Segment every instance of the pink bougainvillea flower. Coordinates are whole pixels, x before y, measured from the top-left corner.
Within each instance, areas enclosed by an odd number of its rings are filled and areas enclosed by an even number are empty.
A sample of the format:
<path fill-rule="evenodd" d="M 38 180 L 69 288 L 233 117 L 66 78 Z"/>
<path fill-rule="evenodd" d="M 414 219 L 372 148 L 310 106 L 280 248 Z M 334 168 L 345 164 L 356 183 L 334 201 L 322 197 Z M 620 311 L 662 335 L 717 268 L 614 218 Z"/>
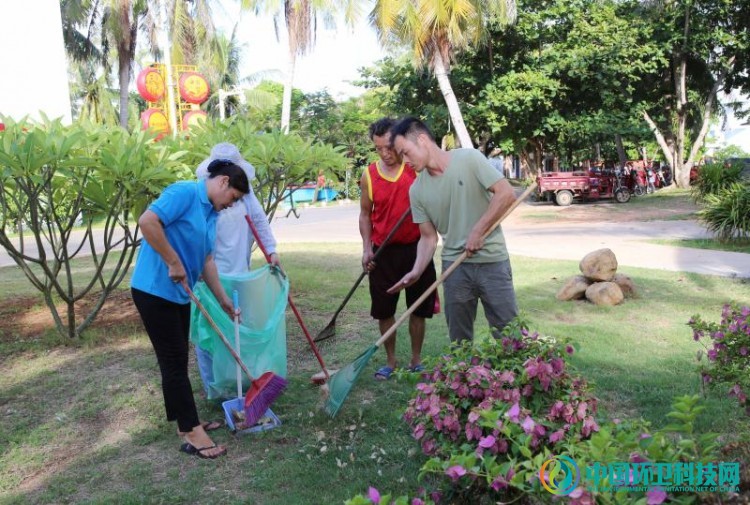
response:
<path fill-rule="evenodd" d="M 494 436 L 490 435 L 490 436 L 483 437 L 479 440 L 478 445 L 480 447 L 487 449 L 491 447 L 495 444 L 496 440 Z"/>
<path fill-rule="evenodd" d="M 646 492 L 647 501 L 647 505 L 659 505 L 665 501 L 667 497 L 667 493 L 663 489 L 656 487 Z"/>
<path fill-rule="evenodd" d="M 424 505 L 424 501 L 421 499 L 416 497 L 412 499 L 411 504 L 412 505 Z"/>
<path fill-rule="evenodd" d="M 565 364 L 564 360 L 560 358 L 553 358 L 551 361 L 551 365 L 553 372 L 557 375 L 558 375 L 564 370 Z"/>
<path fill-rule="evenodd" d="M 539 424 L 536 424 L 533 429 L 533 434 L 538 437 L 543 437 L 546 433 L 546 429 L 543 425 Z"/>
<path fill-rule="evenodd" d="M 423 453 L 430 456 L 434 454 L 436 449 L 436 442 L 432 439 L 427 439 L 429 440 L 424 440 L 422 443 L 422 449 Z"/>
<path fill-rule="evenodd" d="M 503 476 L 497 476 L 492 482 L 490 486 L 494 491 L 499 492 L 500 490 L 507 489 L 508 487 L 508 483 L 504 478 Z"/>
<path fill-rule="evenodd" d="M 748 348 L 744 346 L 742 346 L 739 350 L 740 355 L 745 356 L 749 355 L 748 354 Z"/>
<path fill-rule="evenodd" d="M 632 452 L 630 455 L 629 460 L 630 463 L 641 463 L 649 461 L 640 454 L 636 452 Z"/>
<path fill-rule="evenodd" d="M 581 496 L 570 500 L 569 505 L 595 505 L 595 501 L 592 495 L 587 491 L 582 491 Z"/>
<path fill-rule="evenodd" d="M 420 423 L 421 424 L 418 424 L 414 430 L 413 435 L 413 437 L 417 440 L 419 440 L 424 436 L 425 432 L 425 428 L 424 424 Z"/>
<path fill-rule="evenodd" d="M 572 355 L 575 351 L 574 347 L 570 345 L 567 345 L 565 349 L 566 353 L 570 355 Z"/>
<path fill-rule="evenodd" d="M 368 497 L 373 504 L 379 505 L 381 498 L 379 491 L 375 488 L 371 486 L 370 486 L 368 490 Z"/>
<path fill-rule="evenodd" d="M 587 402 L 582 402 L 578 404 L 576 413 L 579 420 L 585 419 L 588 406 Z"/>
<path fill-rule="evenodd" d="M 530 416 L 527 416 L 524 420 L 522 424 L 522 428 L 523 428 L 526 434 L 531 434 L 536 424 Z"/>
<path fill-rule="evenodd" d="M 587 416 L 583 421 L 581 432 L 583 436 L 589 436 L 593 432 L 599 431 L 599 427 L 595 420 L 594 420 L 593 416 Z"/>
<path fill-rule="evenodd" d="M 580 498 L 583 494 L 583 488 L 581 487 L 577 487 L 567 495 L 571 498 L 574 499 Z"/>
<path fill-rule="evenodd" d="M 476 411 L 473 411 L 469 413 L 468 418 L 469 423 L 476 423 L 476 421 L 480 418 L 480 414 Z"/>
<path fill-rule="evenodd" d="M 518 403 L 514 403 L 512 407 L 506 412 L 505 416 L 511 420 L 512 422 L 517 423 L 519 422 L 520 408 L 520 407 Z"/>
<path fill-rule="evenodd" d="M 508 384 L 512 384 L 515 380 L 515 376 L 513 372 L 508 370 L 505 370 L 507 371 L 503 371 L 498 377 L 498 380 L 504 382 Z"/>
<path fill-rule="evenodd" d="M 549 439 L 551 443 L 556 443 L 564 438 L 565 434 L 564 430 L 560 429 L 550 434 Z"/>
<path fill-rule="evenodd" d="M 455 483 L 459 479 L 466 474 L 466 470 L 460 465 L 455 465 L 448 468 L 444 473 L 449 476 Z"/>
<path fill-rule="evenodd" d="M 548 418 L 553 420 L 561 416 L 565 405 L 561 400 L 557 400 L 552 406 L 548 415 Z"/>

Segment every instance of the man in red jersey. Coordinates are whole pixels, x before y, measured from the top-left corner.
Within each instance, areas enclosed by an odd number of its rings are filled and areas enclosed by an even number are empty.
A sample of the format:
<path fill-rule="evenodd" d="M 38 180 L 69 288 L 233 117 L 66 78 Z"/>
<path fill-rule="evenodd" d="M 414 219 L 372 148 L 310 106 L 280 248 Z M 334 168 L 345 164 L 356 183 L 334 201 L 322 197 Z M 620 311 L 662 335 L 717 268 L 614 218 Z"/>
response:
<path fill-rule="evenodd" d="M 360 233 L 363 240 L 362 267 L 369 272 L 369 283 L 371 298 L 371 316 L 378 320 L 381 336 L 395 323 L 395 315 L 399 294 L 388 294 L 388 289 L 410 271 L 416 259 L 417 245 L 420 238 L 419 227 L 414 224 L 410 214 L 401 224 L 379 256 L 376 265 L 371 259 L 404 213 L 410 207 L 409 190 L 416 177 L 416 173 L 410 165 L 404 163 L 390 145 L 390 128 L 396 122 L 390 118 L 383 118 L 373 123 L 368 130 L 380 159 L 367 167 L 361 179 L 361 208 L 359 220 Z M 410 316 L 409 329 L 411 340 L 411 357 L 408 370 L 417 372 L 422 371 L 421 352 L 425 334 L 425 318 L 432 318 L 435 302 L 434 291 Z M 435 265 L 431 262 L 418 281 L 405 290 L 407 306 L 411 306 L 436 279 Z M 376 372 L 375 379 L 387 380 L 397 366 L 396 351 L 396 333 L 384 343 L 388 362 Z"/>

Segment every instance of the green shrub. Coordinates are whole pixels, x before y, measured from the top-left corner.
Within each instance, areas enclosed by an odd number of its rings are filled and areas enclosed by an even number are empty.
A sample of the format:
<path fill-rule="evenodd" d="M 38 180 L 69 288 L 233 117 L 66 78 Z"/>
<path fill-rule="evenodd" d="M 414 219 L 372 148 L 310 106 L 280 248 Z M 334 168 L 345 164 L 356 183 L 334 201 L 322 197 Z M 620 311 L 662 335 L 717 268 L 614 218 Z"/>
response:
<path fill-rule="evenodd" d="M 644 420 L 600 422 L 597 418 L 597 400 L 588 389 L 585 381 L 572 370 L 565 360 L 574 349 L 566 343 L 526 331 L 518 320 L 504 331 L 501 339 L 488 338 L 453 349 L 453 354 L 441 357 L 431 372 L 426 372 L 404 414 L 414 436 L 430 459 L 421 467 L 420 478 L 430 475 L 439 488 L 428 495 L 437 503 L 485 503 L 508 502 L 555 503 L 561 500 L 575 505 L 650 503 L 693 503 L 709 494 L 698 491 L 674 491 L 657 487 L 653 479 L 632 487 L 608 480 L 612 471 L 636 465 L 645 475 L 661 472 L 664 464 L 671 468 L 715 467 L 718 457 L 717 434 L 695 434 L 694 421 L 703 409 L 696 395 L 676 398 L 669 416 L 673 423 L 654 433 Z M 580 478 L 558 497 L 551 491 L 571 475 L 557 460 L 564 455 L 572 464 Z M 718 474 L 722 485 L 736 487 L 739 483 L 739 464 L 729 463 L 731 471 Z M 370 489 L 369 503 L 390 503 L 390 496 L 381 501 L 378 490 Z M 368 503 L 368 499 L 360 495 L 352 503 Z M 401 503 L 409 503 L 407 497 L 401 497 Z"/>
<path fill-rule="evenodd" d="M 698 170 L 696 179 L 692 184 L 691 192 L 693 199 L 697 202 L 704 202 L 709 195 L 715 195 L 734 184 L 742 181 L 742 167 L 738 165 L 725 166 L 720 163 L 707 163 Z"/>
<path fill-rule="evenodd" d="M 706 194 L 704 201 L 704 206 L 697 214 L 699 219 L 706 224 L 707 228 L 716 234 L 720 241 L 750 238 L 750 185 L 736 182 L 715 194 Z"/>
<path fill-rule="evenodd" d="M 695 434 L 694 429 L 695 420 L 704 410 L 697 395 L 674 398 L 672 411 L 667 415 L 673 422 L 660 430 L 652 431 L 649 424 L 643 420 L 623 421 L 616 420 L 604 423 L 588 439 L 563 441 L 552 453 L 547 451 L 534 459 L 535 472 L 531 472 L 526 480 L 512 478 L 510 485 L 518 488 L 527 487 L 526 502 L 519 494 L 517 503 L 565 503 L 571 505 L 615 505 L 677 503 L 706 503 L 706 499 L 718 497 L 726 491 L 676 491 L 653 485 L 656 474 L 677 486 L 676 481 L 682 480 L 685 487 L 699 487 L 713 479 L 713 485 L 737 491 L 740 479 L 739 462 L 719 461 L 718 437 L 715 433 Z M 392 500 L 390 495 L 381 495 L 377 489 L 370 488 L 367 496 L 359 495 L 345 503 L 349 505 L 418 505 L 434 503 L 498 503 L 497 495 L 488 490 L 458 497 L 455 491 L 447 493 L 421 491 L 419 496 L 411 499 L 405 496 Z M 487 470 L 487 465 L 476 460 L 472 466 L 465 447 L 457 447 L 455 455 L 441 465 L 434 465 L 435 457 L 423 467 L 423 472 L 436 468 L 455 480 L 455 488 L 498 477 Z M 580 479 L 570 492 L 557 496 L 540 487 L 538 474 L 543 462 L 563 453 L 576 465 L 571 474 L 576 473 Z M 574 476 L 568 481 L 566 472 L 570 469 L 549 464 L 544 476 L 547 481 L 571 482 Z M 517 466 L 530 466 L 523 458 L 511 461 Z"/>
<path fill-rule="evenodd" d="M 450 485 L 445 491 L 450 501 L 480 503 L 483 497 L 506 500 L 528 493 L 542 493 L 539 482 L 535 477 L 541 465 L 557 447 L 585 440 L 599 429 L 596 419 L 597 401 L 589 392 L 585 381 L 569 369 L 564 358 L 574 350 L 571 346 L 527 331 L 517 322 L 507 328 L 500 339 L 486 338 L 474 344 L 469 342 L 440 359 L 432 372 L 424 375 L 430 381 L 418 384 L 416 396 L 410 401 L 404 417 L 425 454 L 432 457 L 422 468 L 422 475 L 433 474 L 448 478 Z"/>
<path fill-rule="evenodd" d="M 717 323 L 708 322 L 702 319 L 700 315 L 693 316 L 688 323 L 693 330 L 693 339 L 702 343 L 702 338 L 710 341 L 710 345 L 704 344 L 708 363 L 703 363 L 700 367 L 700 371 L 703 382 L 713 388 L 725 386 L 728 390 L 728 395 L 736 398 L 739 404 L 750 414 L 750 405 L 747 401 L 747 394 L 750 390 L 750 376 L 748 372 L 750 365 L 750 307 L 733 304 L 727 304 L 723 307 L 721 321 Z"/>

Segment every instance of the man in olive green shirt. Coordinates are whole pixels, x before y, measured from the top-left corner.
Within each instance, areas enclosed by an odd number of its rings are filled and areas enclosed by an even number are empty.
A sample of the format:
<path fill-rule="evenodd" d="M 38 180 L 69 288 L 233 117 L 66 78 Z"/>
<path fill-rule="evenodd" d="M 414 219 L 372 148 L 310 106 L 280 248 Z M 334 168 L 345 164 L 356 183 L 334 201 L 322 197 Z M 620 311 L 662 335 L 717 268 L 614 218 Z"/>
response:
<path fill-rule="evenodd" d="M 456 343 L 473 338 L 478 299 L 482 301 L 485 314 L 496 336 L 518 313 L 509 258 L 502 231 L 499 226 L 484 240 L 482 236 L 514 202 L 513 190 L 505 178 L 493 168 L 482 154 L 473 149 L 441 150 L 428 128 L 416 118 L 408 117 L 398 122 L 391 130 L 391 141 L 396 151 L 420 173 L 410 190 L 410 196 L 413 221 L 419 225 L 421 236 L 414 268 L 389 290 L 395 292 L 411 284 L 418 279 L 434 255 L 439 233 L 443 239 L 442 266 L 444 271 L 466 250 L 468 257 L 444 282 L 444 306 L 451 341 Z"/>

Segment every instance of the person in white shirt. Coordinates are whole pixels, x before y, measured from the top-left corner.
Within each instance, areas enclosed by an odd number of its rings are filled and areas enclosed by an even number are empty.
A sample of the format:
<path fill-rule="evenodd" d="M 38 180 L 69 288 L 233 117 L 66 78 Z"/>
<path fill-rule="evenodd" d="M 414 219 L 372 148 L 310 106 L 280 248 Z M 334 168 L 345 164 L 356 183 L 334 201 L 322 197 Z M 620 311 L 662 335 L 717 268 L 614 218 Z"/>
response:
<path fill-rule="evenodd" d="M 217 220 L 214 258 L 219 274 L 240 274 L 250 270 L 252 246 L 255 240 L 245 218 L 245 214 L 249 215 L 258 232 L 260 240 L 268 252 L 273 265 L 280 266 L 279 256 L 276 252 L 276 241 L 272 233 L 266 214 L 252 189 L 251 183 L 250 192 L 246 195 L 235 205 L 220 212 Z M 219 143 L 213 147 L 209 157 L 199 164 L 196 170 L 196 176 L 199 180 L 207 177 L 207 166 L 216 159 L 228 160 L 241 167 L 245 172 L 250 182 L 255 178 L 255 169 L 250 163 L 243 159 L 237 147 L 230 143 Z"/>

